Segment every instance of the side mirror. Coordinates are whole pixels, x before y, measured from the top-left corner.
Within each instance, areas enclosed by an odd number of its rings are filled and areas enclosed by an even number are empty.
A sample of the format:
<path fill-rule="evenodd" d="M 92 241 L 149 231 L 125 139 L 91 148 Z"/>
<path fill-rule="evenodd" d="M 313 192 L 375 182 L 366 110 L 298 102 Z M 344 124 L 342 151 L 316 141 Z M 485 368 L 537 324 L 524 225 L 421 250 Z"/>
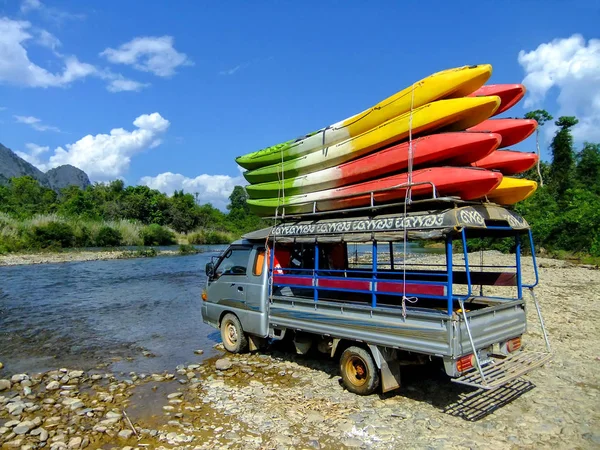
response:
<path fill-rule="evenodd" d="M 208 262 L 205 267 L 206 276 L 210 279 L 211 278 L 214 276 L 214 266 L 213 262 Z"/>

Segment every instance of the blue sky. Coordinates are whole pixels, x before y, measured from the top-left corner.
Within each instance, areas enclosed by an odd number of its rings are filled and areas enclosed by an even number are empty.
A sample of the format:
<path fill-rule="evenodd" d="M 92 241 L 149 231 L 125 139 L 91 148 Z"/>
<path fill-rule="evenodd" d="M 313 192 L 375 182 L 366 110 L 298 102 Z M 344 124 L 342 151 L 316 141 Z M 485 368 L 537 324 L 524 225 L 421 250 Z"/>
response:
<path fill-rule="evenodd" d="M 575 113 L 584 119 L 575 137 L 579 140 L 600 140 L 600 46 L 598 39 L 599 3 L 593 2 L 526 1 L 491 2 L 374 2 L 350 1 L 226 2 L 184 1 L 179 2 L 0 0 L 0 142 L 24 155 L 43 169 L 62 163 L 78 165 L 98 182 L 121 177 L 131 184 L 143 182 L 167 192 L 180 188 L 200 193 L 201 199 L 223 207 L 232 186 L 242 181 L 233 157 L 315 130 L 360 111 L 433 72 L 466 64 L 491 63 L 495 70 L 489 83 L 513 83 L 525 80 L 531 94 L 505 116 L 521 116 L 528 110 L 545 106 L 554 115 Z M 534 137 L 516 147 L 527 152 L 535 149 Z"/>

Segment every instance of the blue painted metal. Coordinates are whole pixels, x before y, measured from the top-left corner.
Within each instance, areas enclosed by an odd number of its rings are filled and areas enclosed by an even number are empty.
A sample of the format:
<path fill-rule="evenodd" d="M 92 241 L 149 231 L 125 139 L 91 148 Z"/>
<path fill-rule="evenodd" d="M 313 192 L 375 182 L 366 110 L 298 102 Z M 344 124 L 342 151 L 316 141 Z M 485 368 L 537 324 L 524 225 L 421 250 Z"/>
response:
<path fill-rule="evenodd" d="M 464 257 L 467 282 L 468 290 L 466 296 L 463 298 L 469 298 L 472 294 L 472 288 L 470 271 L 469 264 L 468 252 L 466 238 L 466 230 L 464 227 L 461 232 L 461 236 L 463 248 L 463 253 Z"/>
<path fill-rule="evenodd" d="M 315 242 L 314 251 L 314 257 L 313 280 L 313 286 L 314 294 L 313 292 L 314 302 L 318 302 L 318 289 L 316 288 L 317 284 L 318 273 L 319 263 L 319 246 L 317 242 Z"/>
<path fill-rule="evenodd" d="M 529 240 L 530 244 L 530 248 L 532 256 L 532 259 L 535 277 L 535 283 L 531 284 L 523 284 L 523 286 L 529 288 L 533 288 L 537 286 L 539 282 L 539 276 L 536 256 L 535 253 L 535 249 L 531 230 L 529 230 L 528 233 Z"/>
<path fill-rule="evenodd" d="M 378 258 L 377 249 L 377 242 L 373 239 L 372 262 L 372 270 L 373 272 L 371 289 L 372 291 L 372 299 L 371 304 L 372 308 L 375 308 L 377 304 L 376 281 L 377 283 L 377 262 Z"/>
<path fill-rule="evenodd" d="M 452 259 L 453 245 L 452 238 L 447 236 L 446 241 L 446 265 L 448 285 L 447 292 L 447 312 L 450 317 L 453 312 L 453 263 Z"/>
<path fill-rule="evenodd" d="M 515 235 L 516 247 L 515 253 L 516 265 L 517 287 L 517 293 L 518 299 L 522 299 L 523 297 L 522 281 L 521 266 L 521 240 L 519 235 Z"/>

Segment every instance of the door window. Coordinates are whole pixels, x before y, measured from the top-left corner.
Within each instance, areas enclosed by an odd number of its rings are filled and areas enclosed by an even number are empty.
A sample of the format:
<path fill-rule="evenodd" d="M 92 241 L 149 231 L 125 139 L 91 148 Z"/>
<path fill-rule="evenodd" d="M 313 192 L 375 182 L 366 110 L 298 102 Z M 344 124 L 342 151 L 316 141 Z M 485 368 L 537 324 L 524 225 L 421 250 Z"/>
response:
<path fill-rule="evenodd" d="M 229 249 L 215 270 L 216 276 L 229 275 L 245 275 L 247 271 L 247 267 L 250 254 L 252 248 L 243 248 L 233 248 Z"/>

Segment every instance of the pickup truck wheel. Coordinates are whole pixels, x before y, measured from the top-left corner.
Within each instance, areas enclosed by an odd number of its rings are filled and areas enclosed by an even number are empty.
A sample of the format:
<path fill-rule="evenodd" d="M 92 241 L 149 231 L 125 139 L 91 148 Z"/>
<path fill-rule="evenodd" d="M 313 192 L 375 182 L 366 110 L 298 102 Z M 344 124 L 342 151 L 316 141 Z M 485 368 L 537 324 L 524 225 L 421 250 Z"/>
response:
<path fill-rule="evenodd" d="M 248 350 L 248 339 L 242 328 L 240 321 L 234 314 L 228 313 L 223 317 L 220 327 L 223 344 L 226 350 L 232 353 L 242 353 Z"/>
<path fill-rule="evenodd" d="M 361 347 L 351 346 L 344 351 L 340 358 L 340 370 L 344 386 L 351 392 L 361 395 L 370 395 L 379 387 L 380 381 L 379 371 L 370 353 Z"/>

